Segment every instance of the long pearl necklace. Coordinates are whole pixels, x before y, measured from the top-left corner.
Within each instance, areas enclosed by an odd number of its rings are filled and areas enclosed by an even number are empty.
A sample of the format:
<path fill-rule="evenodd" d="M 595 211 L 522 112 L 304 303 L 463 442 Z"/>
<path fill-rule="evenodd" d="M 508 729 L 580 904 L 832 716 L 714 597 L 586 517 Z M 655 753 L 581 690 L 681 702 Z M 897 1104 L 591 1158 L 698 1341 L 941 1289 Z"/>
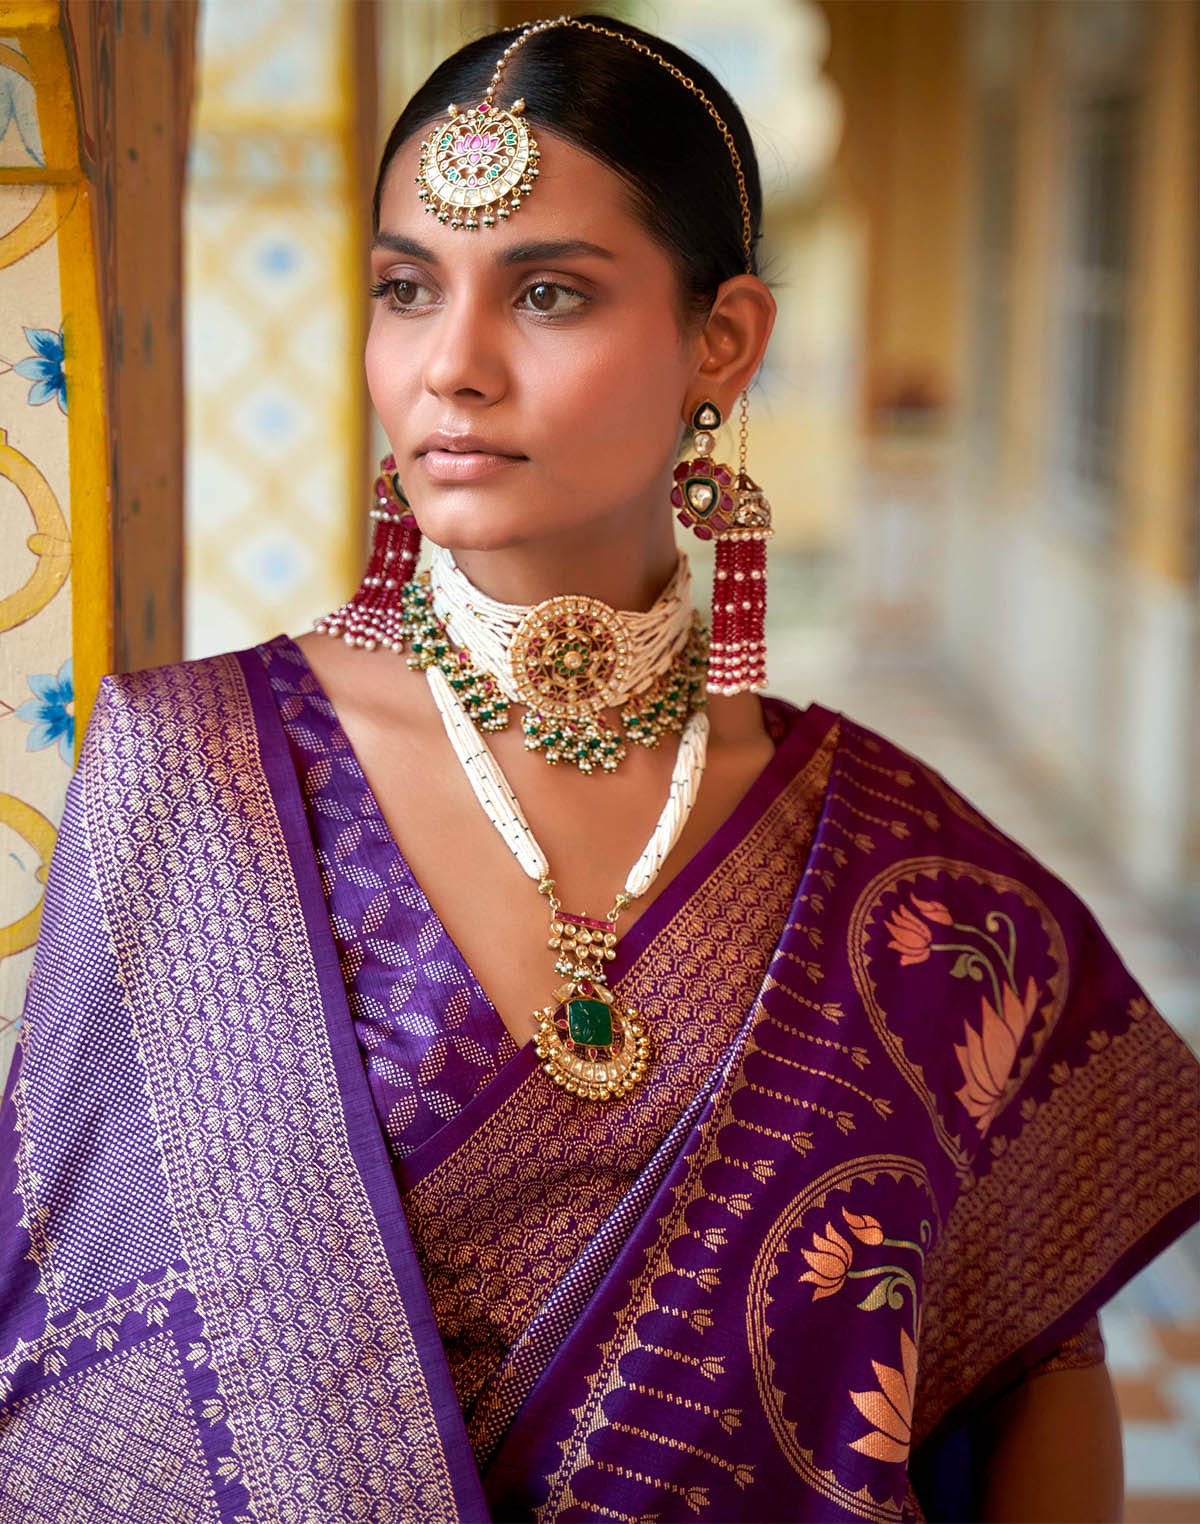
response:
<path fill-rule="evenodd" d="M 709 721 L 703 709 L 693 714 L 683 728 L 666 802 L 653 832 L 606 917 L 599 919 L 562 912 L 546 855 L 532 832 L 517 798 L 485 740 L 439 666 L 425 668 L 430 689 L 452 747 L 479 802 L 523 870 L 550 902 L 550 948 L 556 952 L 555 972 L 564 979 L 550 1004 L 535 1013 L 534 1048 L 545 1072 L 568 1093 L 590 1100 L 608 1100 L 629 1093 L 645 1075 L 651 1043 L 636 1010 L 618 998 L 608 985 L 606 965 L 616 957 L 618 917 L 626 907 L 650 888 L 679 838 L 693 808 L 705 766 Z"/>

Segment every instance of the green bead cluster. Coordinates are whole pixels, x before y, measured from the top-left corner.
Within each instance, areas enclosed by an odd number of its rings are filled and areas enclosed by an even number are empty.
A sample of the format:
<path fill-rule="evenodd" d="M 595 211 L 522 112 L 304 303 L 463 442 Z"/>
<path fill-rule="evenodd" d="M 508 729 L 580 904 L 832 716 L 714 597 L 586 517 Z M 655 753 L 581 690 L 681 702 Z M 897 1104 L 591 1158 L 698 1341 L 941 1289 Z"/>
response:
<path fill-rule="evenodd" d="M 455 650 L 443 624 L 433 610 L 432 594 L 427 574 L 406 584 L 401 590 L 402 621 L 399 634 L 409 647 L 407 665 L 420 671 L 438 665 L 474 724 L 481 730 L 494 732 L 506 728 L 509 718 L 509 702 L 490 675 L 479 670 L 466 655 Z"/>
<path fill-rule="evenodd" d="M 680 734 L 691 715 L 705 706 L 706 667 L 708 654 L 708 635 L 698 617 L 694 621 L 686 647 L 662 676 L 622 709 L 621 722 L 626 740 L 651 748 L 657 748 L 664 734 Z"/>
<path fill-rule="evenodd" d="M 529 707 L 522 725 L 526 750 L 542 753 L 549 764 L 570 763 L 587 775 L 596 770 L 612 773 L 627 754 L 626 741 L 650 748 L 658 746 L 664 734 L 680 734 L 690 716 L 705 705 L 708 634 L 697 615 L 686 644 L 664 674 L 627 704 L 621 713 L 622 734 L 594 716 L 573 720 L 553 718 Z M 442 621 L 436 616 L 428 573 L 408 583 L 400 591 L 401 611 L 400 638 L 408 647 L 407 665 L 420 670 L 438 666 L 474 724 L 483 731 L 499 731 L 508 727 L 510 704 L 493 678 L 475 666 L 467 652 L 455 650 Z"/>
<path fill-rule="evenodd" d="M 595 718 L 588 718 L 576 721 L 556 720 L 529 708 L 523 722 L 524 744 L 528 751 L 541 751 L 550 764 L 570 762 L 586 774 L 598 769 L 612 773 L 627 753 L 618 733 Z"/>

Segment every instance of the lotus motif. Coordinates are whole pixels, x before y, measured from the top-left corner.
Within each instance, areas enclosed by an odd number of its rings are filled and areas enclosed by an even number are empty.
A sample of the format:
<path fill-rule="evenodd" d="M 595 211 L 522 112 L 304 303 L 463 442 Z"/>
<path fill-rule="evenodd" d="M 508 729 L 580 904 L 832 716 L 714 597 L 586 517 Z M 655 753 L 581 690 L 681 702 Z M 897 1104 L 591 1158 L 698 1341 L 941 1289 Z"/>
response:
<path fill-rule="evenodd" d="M 799 1277 L 800 1281 L 814 1283 L 817 1288 L 813 1294 L 813 1301 L 836 1294 L 844 1283 L 852 1261 L 852 1245 L 828 1222 L 824 1234 L 814 1233 L 811 1249 L 800 1251 L 811 1268 Z"/>
<path fill-rule="evenodd" d="M 1006 981 L 1001 988 L 1001 1012 L 997 1011 L 986 996 L 981 996 L 982 1020 L 978 1031 L 968 1023 L 965 1030 L 965 1044 L 956 1044 L 954 1049 L 966 1082 L 955 1094 L 976 1122 L 981 1133 L 986 1131 L 994 1116 L 1015 1061 L 1017 1051 L 1036 1009 L 1038 990 L 1032 975 L 1027 982 L 1023 999 Z"/>
<path fill-rule="evenodd" d="M 882 1461 L 898 1463 L 906 1460 L 910 1448 L 912 1419 L 917 1369 L 917 1348 L 907 1333 L 901 1329 L 901 1367 L 896 1369 L 876 1361 L 871 1362 L 879 1390 L 849 1393 L 852 1402 L 872 1426 L 871 1431 L 850 1444 L 850 1448 Z"/>
<path fill-rule="evenodd" d="M 455 157 L 464 158 L 472 165 L 479 164 L 484 156 L 494 154 L 499 145 L 499 136 L 489 133 L 465 134 L 454 141 L 452 150 Z"/>
<path fill-rule="evenodd" d="M 882 1226 L 876 1217 L 868 1214 L 857 1214 L 844 1207 L 843 1216 L 852 1233 L 865 1245 L 878 1246 L 885 1241 Z"/>
<path fill-rule="evenodd" d="M 903 967 L 925 962 L 929 958 L 932 930 L 928 923 L 915 914 L 908 906 L 900 905 L 885 924 L 893 939 L 887 944 L 891 950 L 898 951 L 901 955 L 900 962 Z"/>

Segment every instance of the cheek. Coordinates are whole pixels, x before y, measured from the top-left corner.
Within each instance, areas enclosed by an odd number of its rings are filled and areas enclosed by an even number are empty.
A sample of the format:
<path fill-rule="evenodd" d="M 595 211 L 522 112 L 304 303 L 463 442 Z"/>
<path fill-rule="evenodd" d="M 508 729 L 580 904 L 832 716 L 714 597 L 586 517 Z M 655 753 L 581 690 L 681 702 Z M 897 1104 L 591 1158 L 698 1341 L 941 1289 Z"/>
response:
<path fill-rule="evenodd" d="M 394 340 L 393 325 L 388 322 L 388 314 L 377 306 L 368 330 L 364 353 L 364 365 L 368 391 L 375 408 L 386 428 L 389 413 L 394 412 L 412 383 L 404 360 L 404 349 Z"/>
<path fill-rule="evenodd" d="M 591 343 L 542 374 L 547 417 L 552 415 L 565 450 L 577 457 L 608 453 L 610 471 L 621 461 L 628 468 L 635 458 L 658 464 L 673 449 L 680 428 L 689 374 L 674 328 L 654 335 L 652 323 L 650 335 L 644 325 L 636 332 L 607 336 L 601 343 Z"/>

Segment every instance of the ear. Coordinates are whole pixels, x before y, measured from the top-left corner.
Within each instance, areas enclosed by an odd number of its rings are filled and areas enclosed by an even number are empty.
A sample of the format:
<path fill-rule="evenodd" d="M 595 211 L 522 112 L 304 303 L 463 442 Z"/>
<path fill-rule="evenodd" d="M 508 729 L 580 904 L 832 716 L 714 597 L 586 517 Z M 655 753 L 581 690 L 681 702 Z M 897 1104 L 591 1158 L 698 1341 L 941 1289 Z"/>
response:
<path fill-rule="evenodd" d="M 699 358 L 688 400 L 689 408 L 703 398 L 711 399 L 728 419 L 738 397 L 756 374 L 762 362 L 776 317 L 776 302 L 769 289 L 757 276 L 742 274 L 722 282 L 700 335 Z"/>

